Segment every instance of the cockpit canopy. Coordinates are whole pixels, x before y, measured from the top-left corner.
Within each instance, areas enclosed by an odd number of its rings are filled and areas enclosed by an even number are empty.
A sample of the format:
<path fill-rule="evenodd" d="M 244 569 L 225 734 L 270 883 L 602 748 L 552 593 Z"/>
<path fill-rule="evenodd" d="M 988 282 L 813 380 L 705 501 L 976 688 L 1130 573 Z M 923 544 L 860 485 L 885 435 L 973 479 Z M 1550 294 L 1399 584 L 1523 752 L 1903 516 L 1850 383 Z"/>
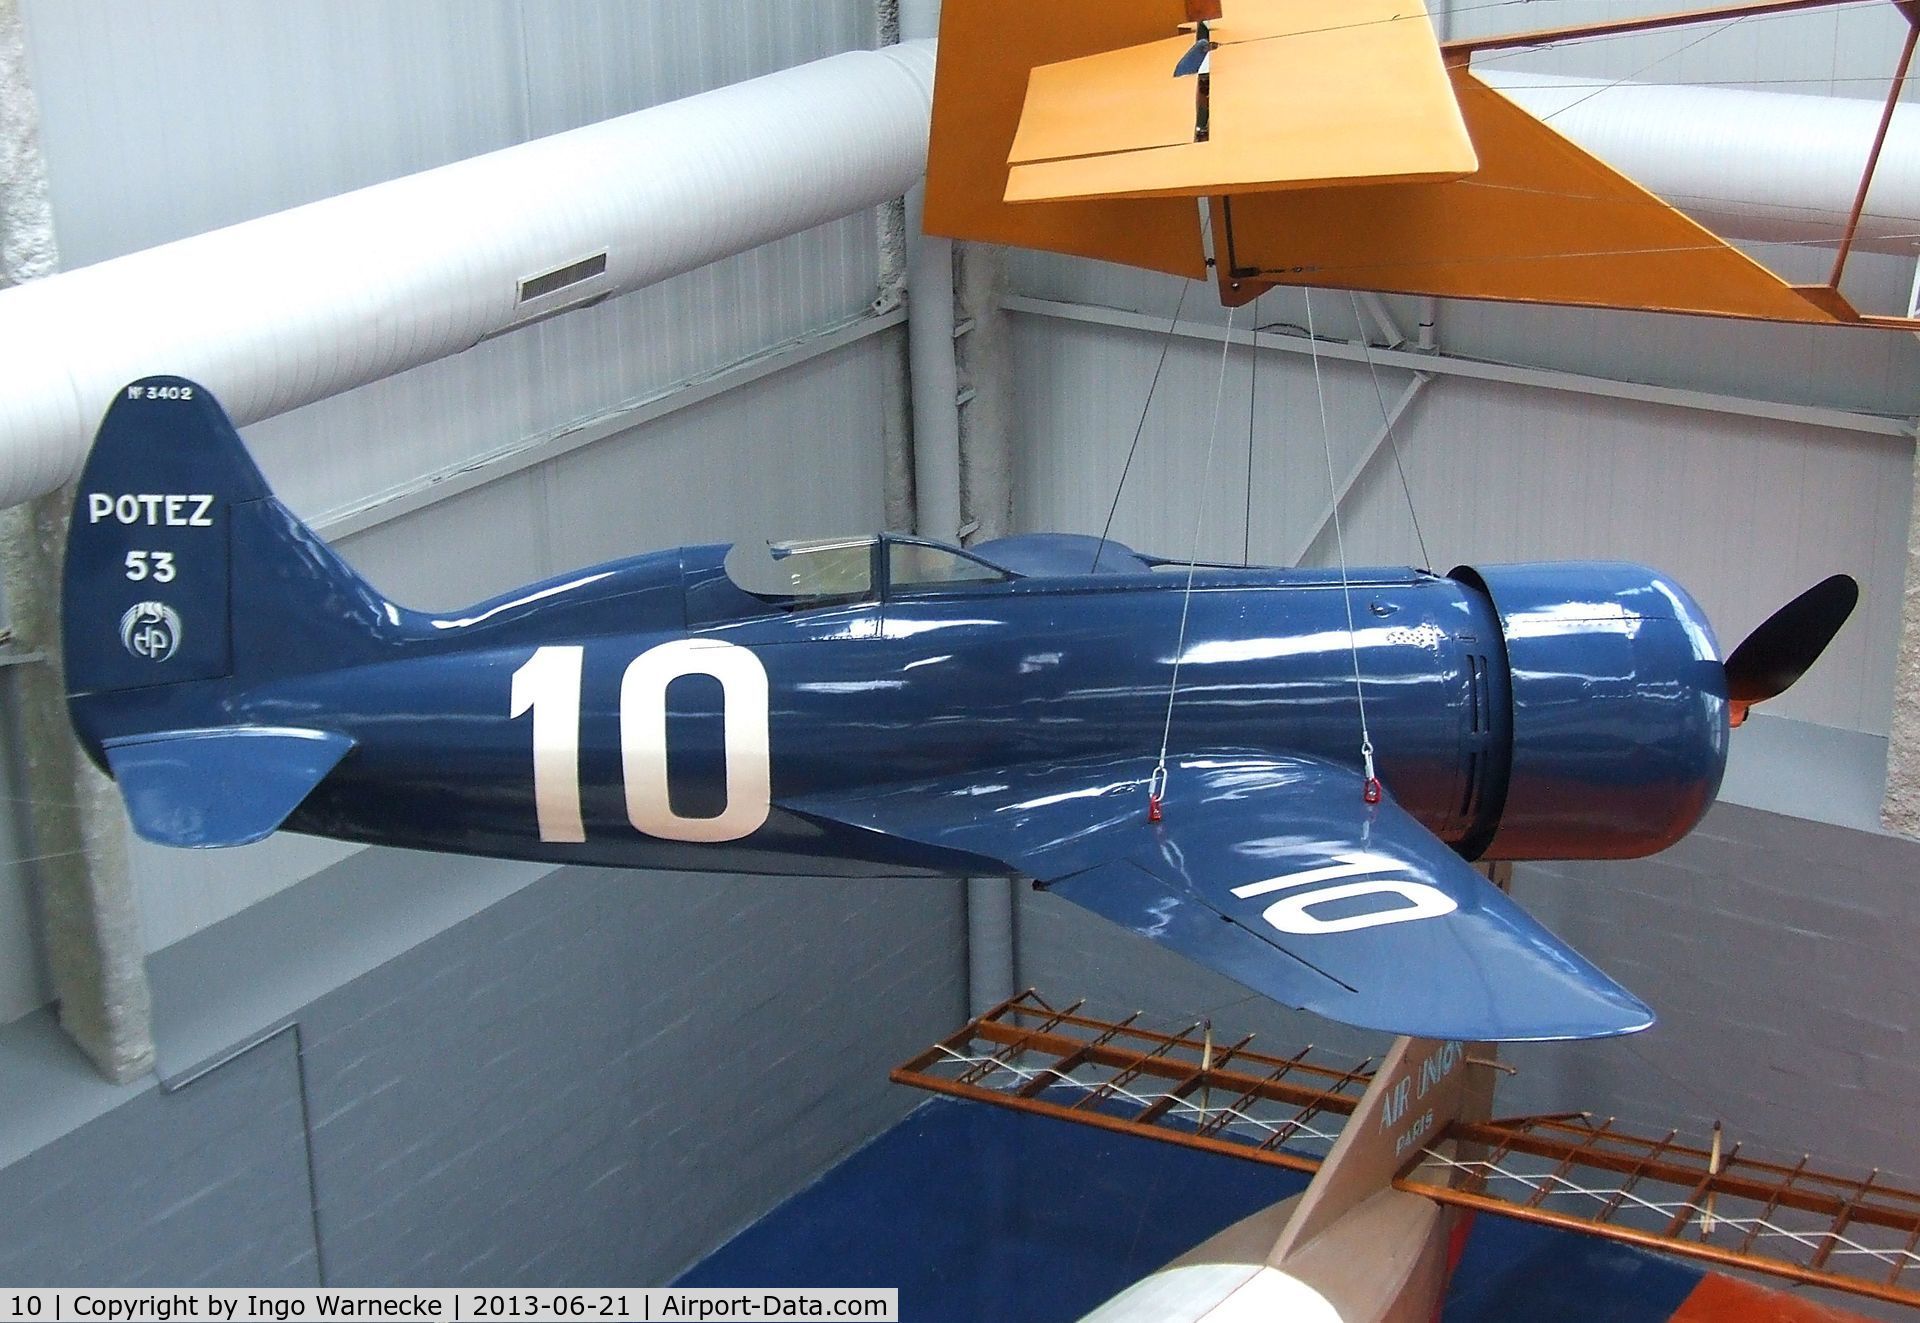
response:
<path fill-rule="evenodd" d="M 775 607 L 788 610 L 858 601 L 877 597 L 988 585 L 1015 577 L 1007 571 L 953 547 L 923 539 L 888 534 L 775 542 L 741 541 L 728 550 L 723 567 L 733 586 Z"/>

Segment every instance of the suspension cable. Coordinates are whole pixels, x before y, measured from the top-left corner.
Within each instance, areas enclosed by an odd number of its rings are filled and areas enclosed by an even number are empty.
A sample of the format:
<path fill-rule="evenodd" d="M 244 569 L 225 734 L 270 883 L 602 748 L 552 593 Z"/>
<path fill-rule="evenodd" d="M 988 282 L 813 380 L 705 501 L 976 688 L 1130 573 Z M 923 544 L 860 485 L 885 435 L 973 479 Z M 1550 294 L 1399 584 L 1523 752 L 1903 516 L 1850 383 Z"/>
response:
<path fill-rule="evenodd" d="M 1339 505 L 1340 501 L 1332 454 L 1324 387 L 1322 383 L 1310 288 L 1304 288 L 1308 335 L 1330 493 L 1342 592 L 1347 620 L 1354 681 L 1360 721 L 1361 751 L 1365 781 L 1364 796 L 1368 803 L 1378 803 L 1382 792 L 1374 764 L 1374 751 L 1370 735 L 1359 656 L 1357 635 Z"/>
<path fill-rule="evenodd" d="M 1190 279 L 1183 282 L 1180 294 L 1162 342 L 1159 356 L 1134 433 L 1088 573 L 1096 572 L 1107 542 L 1128 475 L 1143 434 L 1157 386 L 1168 358 L 1185 302 L 1194 282 Z"/>
<path fill-rule="evenodd" d="M 1167 755 L 1170 744 L 1171 725 L 1187 631 L 1200 541 L 1205 522 L 1206 503 L 1219 428 L 1232 339 L 1235 308 L 1228 311 L 1205 462 L 1198 494 L 1198 506 L 1182 598 L 1180 618 L 1158 760 L 1148 782 L 1148 822 L 1161 821 L 1161 807 L 1168 781 Z"/>
<path fill-rule="evenodd" d="M 1403 490 L 1424 568 L 1432 573 L 1432 560 L 1427 548 L 1402 460 L 1393 418 L 1385 402 L 1376 364 L 1371 355 L 1371 348 L 1356 294 L 1350 291 L 1350 298 L 1356 322 L 1359 328 L 1358 335 L 1383 421 L 1383 425 Z"/>
<path fill-rule="evenodd" d="M 1251 522 L 1253 507 L 1253 486 L 1255 455 L 1255 425 L 1258 414 L 1258 377 L 1260 317 L 1259 310 L 1262 295 L 1256 295 L 1252 306 L 1251 345 L 1245 493 L 1245 509 L 1243 523 L 1243 566 L 1250 566 Z"/>

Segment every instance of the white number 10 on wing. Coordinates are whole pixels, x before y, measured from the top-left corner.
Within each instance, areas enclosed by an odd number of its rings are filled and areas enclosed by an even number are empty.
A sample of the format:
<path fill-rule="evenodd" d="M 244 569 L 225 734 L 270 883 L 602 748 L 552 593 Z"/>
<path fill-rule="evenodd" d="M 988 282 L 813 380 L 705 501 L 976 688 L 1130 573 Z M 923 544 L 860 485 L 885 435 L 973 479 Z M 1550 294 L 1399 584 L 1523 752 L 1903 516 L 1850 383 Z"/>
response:
<path fill-rule="evenodd" d="M 765 822 L 770 808 L 769 689 L 765 667 L 749 649 L 709 638 L 667 641 L 644 652 L 627 667 L 620 686 L 619 729 L 627 816 L 633 828 L 658 839 L 719 843 L 748 836 Z M 509 717 L 532 713 L 533 780 L 540 839 L 557 843 L 585 841 L 580 784 L 581 697 L 584 650 L 579 646 L 544 646 L 512 675 Z M 689 818 L 673 811 L 668 784 L 667 691 L 674 680 L 700 674 L 720 683 L 725 761 L 724 807 L 716 816 Z"/>
<path fill-rule="evenodd" d="M 1445 916 L 1457 909 L 1457 901 L 1438 888 L 1415 879 L 1380 875 L 1409 872 L 1412 866 L 1405 860 L 1381 853 L 1366 851 L 1334 855 L 1331 864 L 1234 887 L 1231 894 L 1244 900 L 1277 892 L 1291 892 L 1266 906 L 1261 917 L 1279 932 L 1295 935 L 1329 935 Z M 1313 906 L 1380 896 L 1395 901 L 1389 908 L 1375 908 L 1336 917 L 1321 917 L 1313 912 Z M 1341 883 L 1346 877 L 1360 880 Z"/>

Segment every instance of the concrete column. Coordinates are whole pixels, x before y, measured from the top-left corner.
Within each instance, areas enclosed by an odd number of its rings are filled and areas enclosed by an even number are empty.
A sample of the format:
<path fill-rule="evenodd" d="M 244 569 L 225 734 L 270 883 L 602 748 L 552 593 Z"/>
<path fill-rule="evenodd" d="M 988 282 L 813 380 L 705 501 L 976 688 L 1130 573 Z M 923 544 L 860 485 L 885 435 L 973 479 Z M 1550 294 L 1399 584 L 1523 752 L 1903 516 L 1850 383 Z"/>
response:
<path fill-rule="evenodd" d="M 46 176 L 38 145 L 37 105 L 27 71 L 24 32 L 15 0 L 0 0 L 0 287 L 53 273 L 58 265 Z"/>
<path fill-rule="evenodd" d="M 11 667 L 17 755 L 30 802 L 14 810 L 30 813 L 44 954 L 63 1025 L 106 1077 L 122 1084 L 152 1069 L 151 1012 L 138 910 L 128 870 L 126 824 L 116 793 L 80 752 L 67 722 L 59 640 L 60 571 L 72 494 L 70 489 L 0 513 L 0 568 L 16 647 L 43 652 L 44 661 Z M 24 32 L 15 0 L 0 0 L 0 287 L 49 274 L 57 268 L 57 252 L 44 166 L 38 149 L 37 111 L 25 59 Z"/>
<path fill-rule="evenodd" d="M 915 526 L 913 429 L 908 336 L 903 333 L 888 337 L 883 376 L 882 446 L 884 467 L 883 486 L 885 528 L 891 531 L 907 531 Z M 879 314 L 898 308 L 906 301 L 908 239 L 906 198 L 883 204 L 875 212 L 880 252 L 880 274 L 872 311 Z"/>
<path fill-rule="evenodd" d="M 958 541 L 962 524 L 958 381 L 953 334 L 955 323 L 953 241 L 923 233 L 924 185 L 916 185 L 906 200 L 908 260 L 908 336 L 913 425 L 914 496 L 915 532 L 945 541 Z"/>
<path fill-rule="evenodd" d="M 1903 607 L 1903 620 L 1896 671 L 1887 782 L 1882 817 L 1887 830 L 1920 838 L 1920 463 L 1915 466 L 1916 487 L 1910 528 Z"/>
<path fill-rule="evenodd" d="M 128 866 L 126 823 L 116 790 L 81 753 L 68 725 L 59 655 L 59 574 L 72 489 L 67 489 L 0 513 L 0 575 L 6 583 L 16 645 L 42 652 L 45 660 L 12 668 L 23 783 L 28 789 L 44 954 L 63 1026 L 109 1080 L 122 1084 L 152 1069 L 151 1011 L 139 915 Z"/>
<path fill-rule="evenodd" d="M 958 276 L 957 313 L 967 332 L 956 341 L 959 380 L 966 403 L 959 413 L 959 438 L 964 520 L 969 542 L 990 540 L 1013 532 L 1013 479 L 1011 331 L 1001 302 L 1006 288 L 1006 249 L 975 243 L 958 244 Z"/>

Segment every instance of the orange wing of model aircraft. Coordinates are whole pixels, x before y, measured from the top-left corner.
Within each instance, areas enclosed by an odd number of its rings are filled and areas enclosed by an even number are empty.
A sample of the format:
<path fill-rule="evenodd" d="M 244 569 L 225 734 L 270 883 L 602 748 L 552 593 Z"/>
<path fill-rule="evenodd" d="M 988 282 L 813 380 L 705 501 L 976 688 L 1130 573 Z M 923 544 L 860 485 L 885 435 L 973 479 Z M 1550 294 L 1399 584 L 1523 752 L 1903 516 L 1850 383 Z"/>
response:
<path fill-rule="evenodd" d="M 1329 286 L 1411 294 L 1920 330 L 1920 319 L 1863 314 L 1839 294 L 1839 283 L 1920 28 L 1920 1 L 1891 0 L 1910 26 L 1848 225 L 1835 237 L 1836 263 L 1825 285 L 1792 285 L 1480 81 L 1471 70 L 1475 53 L 1831 6 L 1848 0 L 1767 0 L 1686 13 L 1440 44 L 1420 0 L 1052 0 L 1038 24 L 1030 0 L 959 0 L 944 7 L 925 220 L 930 233 L 1070 253 L 1198 278 L 1214 270 L 1223 302 L 1236 306 L 1277 285 Z"/>

